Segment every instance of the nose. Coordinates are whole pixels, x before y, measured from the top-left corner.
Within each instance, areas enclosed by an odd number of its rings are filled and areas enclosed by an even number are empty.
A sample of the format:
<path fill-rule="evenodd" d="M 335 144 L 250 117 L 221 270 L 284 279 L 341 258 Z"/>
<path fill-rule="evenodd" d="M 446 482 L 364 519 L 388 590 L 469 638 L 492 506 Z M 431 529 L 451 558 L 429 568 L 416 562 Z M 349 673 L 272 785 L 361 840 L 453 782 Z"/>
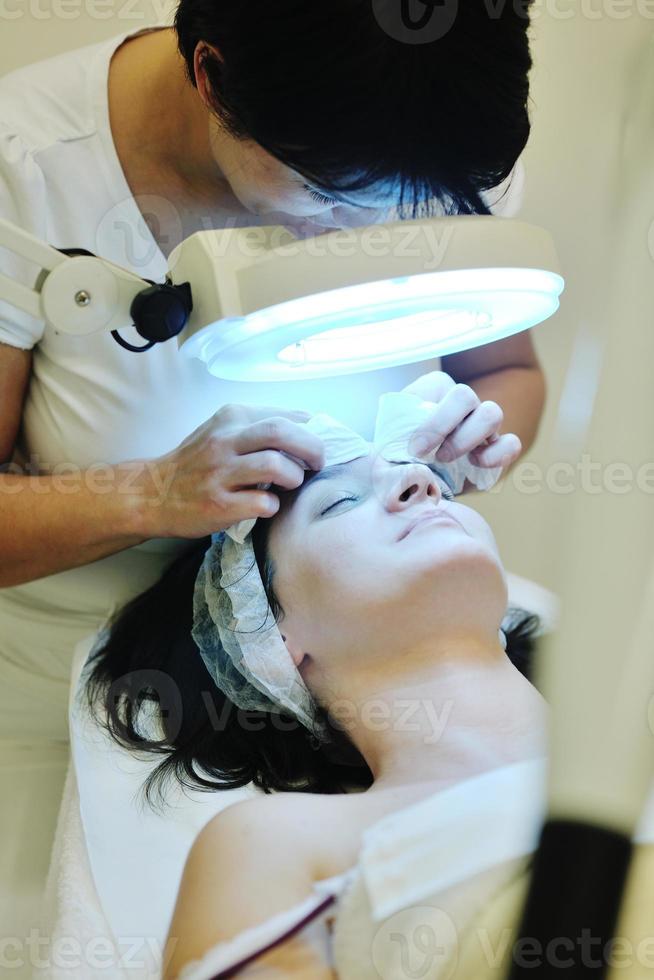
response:
<path fill-rule="evenodd" d="M 391 511 L 401 511 L 428 500 L 436 507 L 442 498 L 440 485 L 435 475 L 426 464 L 417 462 L 396 467 L 396 472 L 392 473 L 385 497 L 385 507 Z"/>

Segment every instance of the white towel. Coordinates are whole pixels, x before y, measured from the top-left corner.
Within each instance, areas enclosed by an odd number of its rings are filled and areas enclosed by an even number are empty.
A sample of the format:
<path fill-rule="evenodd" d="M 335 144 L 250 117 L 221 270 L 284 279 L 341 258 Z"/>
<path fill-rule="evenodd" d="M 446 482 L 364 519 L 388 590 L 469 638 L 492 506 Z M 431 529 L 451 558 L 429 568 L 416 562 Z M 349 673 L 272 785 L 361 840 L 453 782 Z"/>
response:
<path fill-rule="evenodd" d="M 49 953 L 41 966 L 34 966 L 33 977 L 39 980 L 93 980 L 100 977 L 109 977 L 114 980 L 127 976 L 116 955 L 114 936 L 101 904 L 91 869 L 83 823 L 74 761 L 71 757 L 64 787 L 44 897 L 42 916 L 44 931 L 49 938 Z M 96 634 L 92 634 L 76 645 L 72 665 L 69 710 L 82 668 Z"/>
<path fill-rule="evenodd" d="M 44 921 L 49 938 L 50 954 L 42 967 L 35 967 L 33 977 L 42 980 L 94 980 L 101 977 L 121 978 L 126 975 L 117 962 L 112 951 L 115 945 L 112 933 L 101 906 L 91 871 L 81 819 L 79 797 L 74 769 L 71 763 L 68 770 L 44 899 Z M 107 963 L 112 963 L 110 972 Z"/>
<path fill-rule="evenodd" d="M 233 803 L 259 793 L 254 787 L 211 793 L 184 791 L 172 784 L 167 797 L 169 805 L 161 814 L 137 803 L 137 796 L 150 770 L 160 761 L 159 757 L 138 757 L 122 749 L 80 711 L 75 702 L 80 686 L 80 675 L 97 636 L 95 632 L 76 645 L 73 662 L 69 706 L 71 742 L 71 770 L 66 783 L 47 886 L 44 919 L 48 934 L 54 939 L 66 937 L 72 950 L 82 949 L 80 955 L 68 954 L 66 972 L 53 964 L 35 974 L 39 980 L 111 980 L 154 980 L 160 976 L 164 945 L 186 857 L 199 831 L 216 813 Z"/>

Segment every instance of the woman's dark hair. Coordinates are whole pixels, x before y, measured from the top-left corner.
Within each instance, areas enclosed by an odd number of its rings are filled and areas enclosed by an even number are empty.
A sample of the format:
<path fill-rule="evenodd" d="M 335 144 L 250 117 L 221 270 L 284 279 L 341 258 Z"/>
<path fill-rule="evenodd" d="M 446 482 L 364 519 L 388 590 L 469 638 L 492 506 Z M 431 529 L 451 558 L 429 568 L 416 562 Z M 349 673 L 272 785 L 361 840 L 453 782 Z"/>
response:
<path fill-rule="evenodd" d="M 219 57 L 206 48 L 203 56 L 213 111 L 231 136 L 250 140 L 327 192 L 358 191 L 380 180 L 399 184 L 398 204 L 412 207 L 411 217 L 429 215 L 425 202 L 436 199 L 448 213 L 490 213 L 479 193 L 496 186 L 508 177 L 527 142 L 530 130 L 528 111 L 530 56 L 528 33 L 530 0 L 464 0 L 419 0 L 419 8 L 431 7 L 430 23 L 419 32 L 407 26 L 412 0 L 180 0 L 173 24 L 190 83 L 196 84 L 193 62 L 196 45 L 202 41 L 219 50 Z"/>
<path fill-rule="evenodd" d="M 211 791 L 232 789 L 252 783 L 267 792 L 285 790 L 336 793 L 369 786 L 373 779 L 366 762 L 341 728 L 333 724 L 323 706 L 318 706 L 319 717 L 328 727 L 331 741 L 318 743 L 308 730 L 292 717 L 237 709 L 213 683 L 191 635 L 194 583 L 212 538 L 198 540 L 169 566 L 158 582 L 113 614 L 105 641 L 97 646 L 85 666 L 86 700 L 92 716 L 123 748 L 163 756 L 142 787 L 148 803 L 163 802 L 168 781 L 176 780 L 185 788 Z M 539 618 L 511 609 L 505 620 L 508 657 L 530 680 L 535 634 Z M 252 533 L 255 556 L 271 609 L 276 619 L 284 615 L 273 588 L 274 569 L 266 546 L 271 520 L 258 520 Z"/>

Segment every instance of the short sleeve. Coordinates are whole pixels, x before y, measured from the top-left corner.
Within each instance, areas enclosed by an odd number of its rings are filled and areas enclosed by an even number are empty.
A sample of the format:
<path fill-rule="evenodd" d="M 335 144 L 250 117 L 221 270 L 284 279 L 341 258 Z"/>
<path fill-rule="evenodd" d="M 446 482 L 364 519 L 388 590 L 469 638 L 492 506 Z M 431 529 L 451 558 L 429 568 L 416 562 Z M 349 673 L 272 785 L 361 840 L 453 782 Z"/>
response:
<path fill-rule="evenodd" d="M 0 125 L 0 218 L 10 221 L 39 238 L 46 241 L 47 232 L 45 178 L 30 150 L 16 133 Z M 24 349 L 31 349 L 41 340 L 45 326 L 44 322 L 0 299 L 0 342 Z M 40 266 L 0 246 L 0 273 L 33 289 L 40 271 Z"/>
<path fill-rule="evenodd" d="M 520 156 L 511 172 L 505 180 L 495 187 L 481 193 L 481 197 L 494 215 L 510 218 L 518 214 L 522 207 L 524 195 L 525 171 L 523 160 Z"/>
<path fill-rule="evenodd" d="M 337 901 L 337 893 L 342 887 L 342 883 L 334 886 L 331 894 L 327 888 L 319 890 L 314 883 L 314 894 L 291 908 L 275 915 L 264 922 L 243 931 L 231 940 L 214 945 L 198 960 L 189 961 L 178 974 L 179 980 L 225 980 L 238 974 L 248 966 L 254 964 L 264 954 L 276 947 L 286 944 L 299 934 L 307 947 L 311 949 L 315 957 L 314 963 L 323 964 L 331 959 L 331 944 L 326 919 L 333 914 Z M 347 873 L 326 881 L 346 880 Z"/>

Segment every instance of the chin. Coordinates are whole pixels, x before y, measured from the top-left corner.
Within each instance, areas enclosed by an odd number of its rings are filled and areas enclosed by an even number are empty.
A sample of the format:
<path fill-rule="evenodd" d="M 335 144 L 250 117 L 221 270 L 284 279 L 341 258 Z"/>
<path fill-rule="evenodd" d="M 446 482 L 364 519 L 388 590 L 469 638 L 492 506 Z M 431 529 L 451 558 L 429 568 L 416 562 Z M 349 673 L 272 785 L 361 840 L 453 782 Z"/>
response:
<path fill-rule="evenodd" d="M 411 571 L 407 577 L 409 588 L 415 588 L 418 583 L 432 577 L 435 589 L 441 590 L 443 586 L 457 583 L 457 587 L 463 587 L 471 583 L 488 584 L 494 579 L 506 589 L 506 573 L 494 543 L 478 538 L 458 536 L 448 539 L 440 536 L 439 541 L 425 542 L 423 547 L 412 550 L 409 560 Z"/>
<path fill-rule="evenodd" d="M 459 525 L 435 522 L 413 529 L 399 544 L 411 545 L 411 551 L 424 551 L 425 554 L 441 556 L 446 553 L 454 557 L 459 552 L 463 555 L 488 553 L 497 561 L 501 560 L 495 539 L 488 525 L 468 519 L 468 515 L 453 512 L 449 516 L 455 518 Z"/>

